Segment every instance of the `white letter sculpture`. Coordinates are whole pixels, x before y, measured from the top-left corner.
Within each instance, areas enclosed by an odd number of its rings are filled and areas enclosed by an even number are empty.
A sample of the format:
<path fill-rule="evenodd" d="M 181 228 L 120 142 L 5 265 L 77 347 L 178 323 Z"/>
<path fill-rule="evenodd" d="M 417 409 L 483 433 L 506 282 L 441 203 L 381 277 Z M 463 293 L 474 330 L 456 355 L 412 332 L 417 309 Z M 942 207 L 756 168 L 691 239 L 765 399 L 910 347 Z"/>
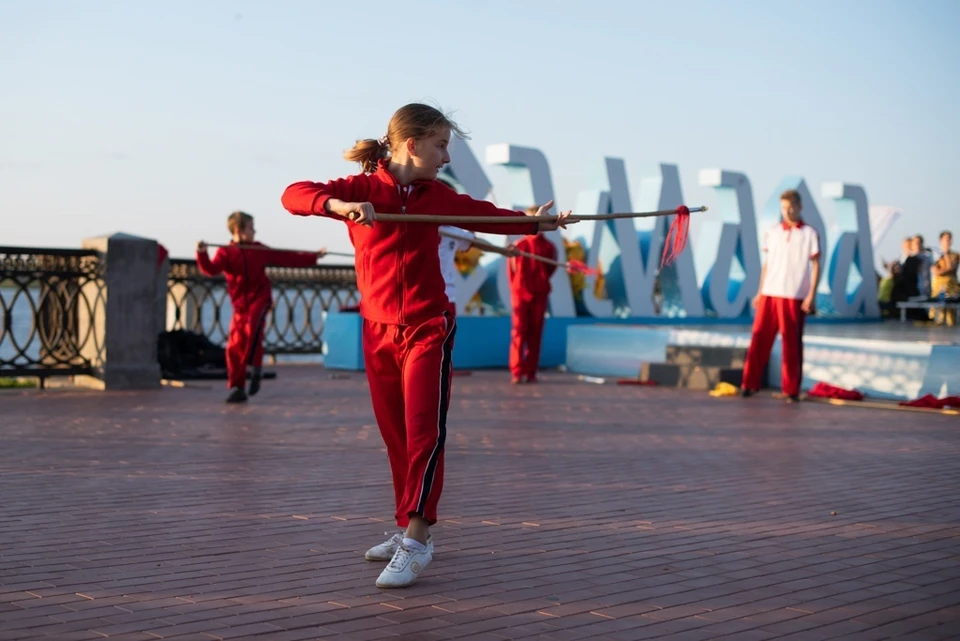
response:
<path fill-rule="evenodd" d="M 699 247 L 697 273 L 704 275 L 701 287 L 705 308 L 714 311 L 719 318 L 735 318 L 749 313 L 749 302 L 757 290 L 761 268 L 758 245 L 755 215 L 752 194 L 749 181 L 745 174 L 716 169 L 708 169 L 700 171 L 699 180 L 701 185 L 714 187 L 717 195 L 720 220 L 704 222 L 700 228 L 697 242 Z M 715 256 L 709 256 L 709 247 L 717 247 Z M 731 273 L 733 267 L 739 267 L 743 275 Z"/>

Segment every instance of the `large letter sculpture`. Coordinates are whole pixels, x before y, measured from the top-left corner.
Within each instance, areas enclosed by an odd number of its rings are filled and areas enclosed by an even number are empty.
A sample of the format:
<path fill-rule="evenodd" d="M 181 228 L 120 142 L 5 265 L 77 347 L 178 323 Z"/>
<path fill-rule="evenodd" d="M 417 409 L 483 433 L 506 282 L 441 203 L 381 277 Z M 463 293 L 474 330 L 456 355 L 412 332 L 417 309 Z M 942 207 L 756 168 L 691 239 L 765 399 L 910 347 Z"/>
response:
<path fill-rule="evenodd" d="M 834 200 L 838 232 L 830 251 L 831 258 L 828 275 L 834 311 L 839 315 L 849 317 L 862 315 L 875 318 L 879 316 L 872 242 L 869 221 L 869 212 L 866 194 L 862 187 L 839 182 L 823 183 L 821 195 Z"/>
<path fill-rule="evenodd" d="M 700 227 L 698 238 L 697 273 L 704 275 L 701 290 L 706 310 L 713 310 L 719 318 L 733 318 L 749 313 L 749 302 L 757 289 L 761 268 L 758 247 L 756 222 L 752 195 L 749 181 L 744 174 L 716 169 L 709 169 L 700 171 L 699 180 L 701 185 L 714 187 L 717 195 L 720 220 L 704 222 Z M 710 256 L 708 247 L 717 247 L 715 257 Z M 731 273 L 734 266 L 742 270 L 742 275 Z"/>
<path fill-rule="evenodd" d="M 615 243 L 609 237 L 611 233 L 607 226 L 591 221 L 585 221 L 578 224 L 572 229 L 587 250 L 587 265 L 595 269 L 600 261 L 601 249 Z M 597 189 L 581 191 L 578 195 L 574 211 L 578 213 L 608 213 L 611 209 L 610 203 L 611 197 L 609 191 Z M 615 315 L 614 301 L 609 298 L 605 299 L 597 299 L 593 287 L 589 284 L 592 278 L 588 278 L 588 286 L 581 291 L 582 301 L 586 315 L 601 318 L 609 318 Z M 610 264 L 604 261 L 602 265 Z"/>
<path fill-rule="evenodd" d="M 476 199 L 484 199 L 491 193 L 492 185 L 466 141 L 456 135 L 449 148 L 451 160 L 448 166 L 444 168 L 442 173 L 458 186 L 458 191 L 465 193 Z M 484 264 L 479 264 L 470 275 L 465 278 L 455 275 L 459 280 L 456 287 L 457 301 L 457 314 L 463 314 L 467 305 L 477 292 L 481 290 L 488 277 L 488 272 Z"/>
<path fill-rule="evenodd" d="M 657 314 L 652 296 L 658 278 L 664 301 L 658 315 L 700 317 L 707 313 L 724 319 L 750 315 L 749 301 L 757 293 L 761 269 L 760 242 L 763 233 L 781 220 L 779 194 L 793 188 L 801 193 L 804 221 L 816 228 L 820 236 L 822 277 L 816 301 L 819 312 L 844 317 L 879 316 L 867 196 L 861 187 L 842 183 L 824 183 L 822 195 L 835 201 L 837 223 L 828 230 L 802 177 L 786 177 L 764 205 L 757 220 L 750 183 L 745 174 L 716 169 L 701 170 L 699 184 L 714 187 L 718 203 L 700 226 L 695 248 L 690 243 L 674 264 L 658 272 L 668 217 L 581 223 L 567 231 L 587 244 L 587 262 L 592 268 L 601 265 L 605 274 L 608 299 L 598 299 L 591 285 L 584 288 L 579 312 L 598 318 L 617 316 L 649 317 Z M 487 162 L 505 167 L 511 186 L 511 195 L 515 208 L 544 203 L 554 197 L 549 165 L 541 150 L 503 144 L 487 147 Z M 633 211 L 623 159 L 605 158 L 589 189 L 579 192 L 575 208 L 576 213 L 601 213 Z M 459 310 L 478 292 L 486 304 L 509 311 L 510 301 L 505 259 L 493 254 L 484 257 L 471 275 L 457 284 Z M 670 210 L 684 201 L 676 165 L 656 164 L 642 174 L 637 210 Z M 488 198 L 492 185 L 467 143 L 458 137 L 450 148 L 451 163 L 443 172 L 457 184 L 457 189 L 479 199 Z M 577 315 L 570 278 L 560 269 L 552 278 L 551 314 L 558 317 Z M 562 260 L 566 253 L 560 231 L 547 234 Z"/>
<path fill-rule="evenodd" d="M 674 263 L 660 270 L 659 281 L 663 299 L 660 315 L 697 317 L 704 316 L 703 302 L 697 284 L 692 245 L 688 243 Z M 644 174 L 640 186 L 638 210 L 644 211 L 673 209 L 684 203 L 677 165 L 659 163 Z M 637 219 L 640 240 L 646 259 L 647 274 L 656 273 L 661 260 L 666 230 L 674 218 L 658 217 L 653 219 Z"/>
<path fill-rule="evenodd" d="M 648 279 L 641 260 L 641 251 L 633 221 L 628 218 L 602 222 L 581 222 L 574 229 L 590 240 L 588 265 L 594 266 L 599 263 L 604 266 L 606 287 L 612 311 L 624 316 L 653 316 L 653 277 Z M 578 210 L 593 200 L 595 213 L 630 212 L 632 207 L 624 161 L 618 158 L 605 158 L 603 169 L 591 181 L 600 189 L 581 193 L 578 199 Z M 593 307 L 599 311 L 606 307 Z"/>
<path fill-rule="evenodd" d="M 486 155 L 488 164 L 505 166 L 510 180 L 510 191 L 514 207 L 520 209 L 536 204 L 541 205 L 555 198 L 548 163 L 543 153 L 537 149 L 504 144 L 488 146 Z M 549 303 L 551 315 L 557 317 L 571 317 L 576 315 L 571 285 L 568 274 L 562 270 L 557 270 L 551 280 L 552 290 Z M 565 253 L 561 232 L 557 230 L 546 234 L 557 250 L 557 257 L 563 260 Z M 509 301 L 507 277 L 505 267 L 497 277 L 502 300 Z"/>
<path fill-rule="evenodd" d="M 656 315 L 653 298 L 668 218 L 658 217 L 651 219 L 618 219 L 601 223 L 580 223 L 577 230 L 585 240 L 589 240 L 589 265 L 605 265 L 605 280 L 609 301 L 598 301 L 585 293 L 584 304 L 590 314 L 596 316 L 609 316 L 615 309 L 622 315 L 645 317 Z M 603 213 L 633 211 L 624 162 L 617 158 L 605 158 L 604 172 L 592 181 L 601 188 L 580 192 L 576 211 Z M 677 315 L 677 309 L 683 309 L 687 315 L 702 316 L 702 306 L 697 288 L 691 250 L 689 244 L 676 263 L 659 275 L 662 287 L 665 275 L 671 295 L 671 315 Z M 640 210 L 672 209 L 682 203 L 678 174 L 673 165 L 659 165 L 657 170 L 641 181 Z M 683 306 L 675 305 L 679 298 L 683 298 Z"/>

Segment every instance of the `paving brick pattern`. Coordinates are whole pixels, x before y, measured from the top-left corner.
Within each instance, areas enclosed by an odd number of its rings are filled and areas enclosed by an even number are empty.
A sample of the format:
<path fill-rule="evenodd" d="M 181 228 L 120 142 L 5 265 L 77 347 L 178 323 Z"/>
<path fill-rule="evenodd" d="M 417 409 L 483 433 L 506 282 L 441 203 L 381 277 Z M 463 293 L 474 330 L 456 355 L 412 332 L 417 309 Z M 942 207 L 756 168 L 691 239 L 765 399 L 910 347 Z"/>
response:
<path fill-rule="evenodd" d="M 249 406 L 225 406 L 220 384 L 151 392 L 13 391 L 0 393 L 0 639 L 227 640 L 398 639 L 423 640 L 583 639 L 696 641 L 960 639 L 960 422 L 956 418 L 802 403 L 791 406 L 770 398 L 713 399 L 700 392 L 580 383 L 572 376 L 548 372 L 537 386 L 509 386 L 505 372 L 483 372 L 456 378 L 440 523 L 434 528 L 437 556 L 420 581 L 407 590 L 381 591 L 373 585 L 382 565 L 363 561 L 362 552 L 391 528 L 392 498 L 384 450 L 373 421 L 362 374 L 338 380 L 317 366 L 284 366 Z"/>

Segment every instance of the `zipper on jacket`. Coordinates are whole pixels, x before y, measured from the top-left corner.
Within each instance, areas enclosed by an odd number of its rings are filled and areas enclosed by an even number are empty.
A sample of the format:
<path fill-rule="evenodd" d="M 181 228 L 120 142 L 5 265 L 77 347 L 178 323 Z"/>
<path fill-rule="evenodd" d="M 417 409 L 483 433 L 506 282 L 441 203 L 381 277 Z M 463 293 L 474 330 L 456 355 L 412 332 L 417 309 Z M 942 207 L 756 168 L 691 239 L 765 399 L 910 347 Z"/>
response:
<path fill-rule="evenodd" d="M 398 320 L 400 324 L 404 324 L 404 315 L 403 311 L 404 295 L 404 289 L 403 285 L 404 279 L 405 255 L 405 234 L 401 230 L 399 234 L 400 245 L 397 287 L 398 297 Z M 412 186 L 403 186 L 399 185 L 397 186 L 401 202 L 401 214 L 406 214 L 407 206 L 407 199 Z"/>

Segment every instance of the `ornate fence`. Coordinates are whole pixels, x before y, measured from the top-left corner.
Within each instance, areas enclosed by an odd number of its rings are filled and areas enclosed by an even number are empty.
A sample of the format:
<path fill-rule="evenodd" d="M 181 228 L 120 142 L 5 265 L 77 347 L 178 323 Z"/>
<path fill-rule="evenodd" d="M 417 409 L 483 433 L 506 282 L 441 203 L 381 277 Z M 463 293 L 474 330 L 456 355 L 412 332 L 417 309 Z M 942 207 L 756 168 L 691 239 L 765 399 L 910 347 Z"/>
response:
<path fill-rule="evenodd" d="M 105 360 L 106 294 L 106 255 L 93 250 L 0 247 L 0 376 L 36 376 L 43 380 L 50 376 L 94 374 Z M 359 303 L 354 268 L 322 266 L 302 269 L 274 268 L 267 269 L 273 284 L 274 307 L 269 317 L 263 345 L 266 354 L 322 354 L 325 314 Z M 166 329 L 184 329 L 201 333 L 220 345 L 226 343 L 232 311 L 223 277 L 203 277 L 192 260 L 171 260 L 166 287 Z"/>
<path fill-rule="evenodd" d="M 354 267 L 317 266 L 309 268 L 268 268 L 267 273 L 273 284 L 274 306 L 268 319 L 264 340 L 264 353 L 269 354 L 321 354 L 323 346 L 322 335 L 326 313 L 345 307 L 355 306 L 359 300 Z M 183 329 L 203 334 L 216 343 L 224 344 L 228 335 L 232 309 L 223 277 L 208 277 L 201 274 L 193 260 L 176 260 L 171 260 L 168 283 L 166 329 L 171 330 Z"/>
<path fill-rule="evenodd" d="M 2 319 L 0 330 L 0 376 L 39 376 L 42 382 L 47 376 L 89 374 L 102 361 L 104 342 L 101 329 L 103 324 L 96 321 L 105 314 L 105 294 L 104 283 L 105 261 L 97 251 L 17 247 L 0 247 L 0 312 Z"/>

